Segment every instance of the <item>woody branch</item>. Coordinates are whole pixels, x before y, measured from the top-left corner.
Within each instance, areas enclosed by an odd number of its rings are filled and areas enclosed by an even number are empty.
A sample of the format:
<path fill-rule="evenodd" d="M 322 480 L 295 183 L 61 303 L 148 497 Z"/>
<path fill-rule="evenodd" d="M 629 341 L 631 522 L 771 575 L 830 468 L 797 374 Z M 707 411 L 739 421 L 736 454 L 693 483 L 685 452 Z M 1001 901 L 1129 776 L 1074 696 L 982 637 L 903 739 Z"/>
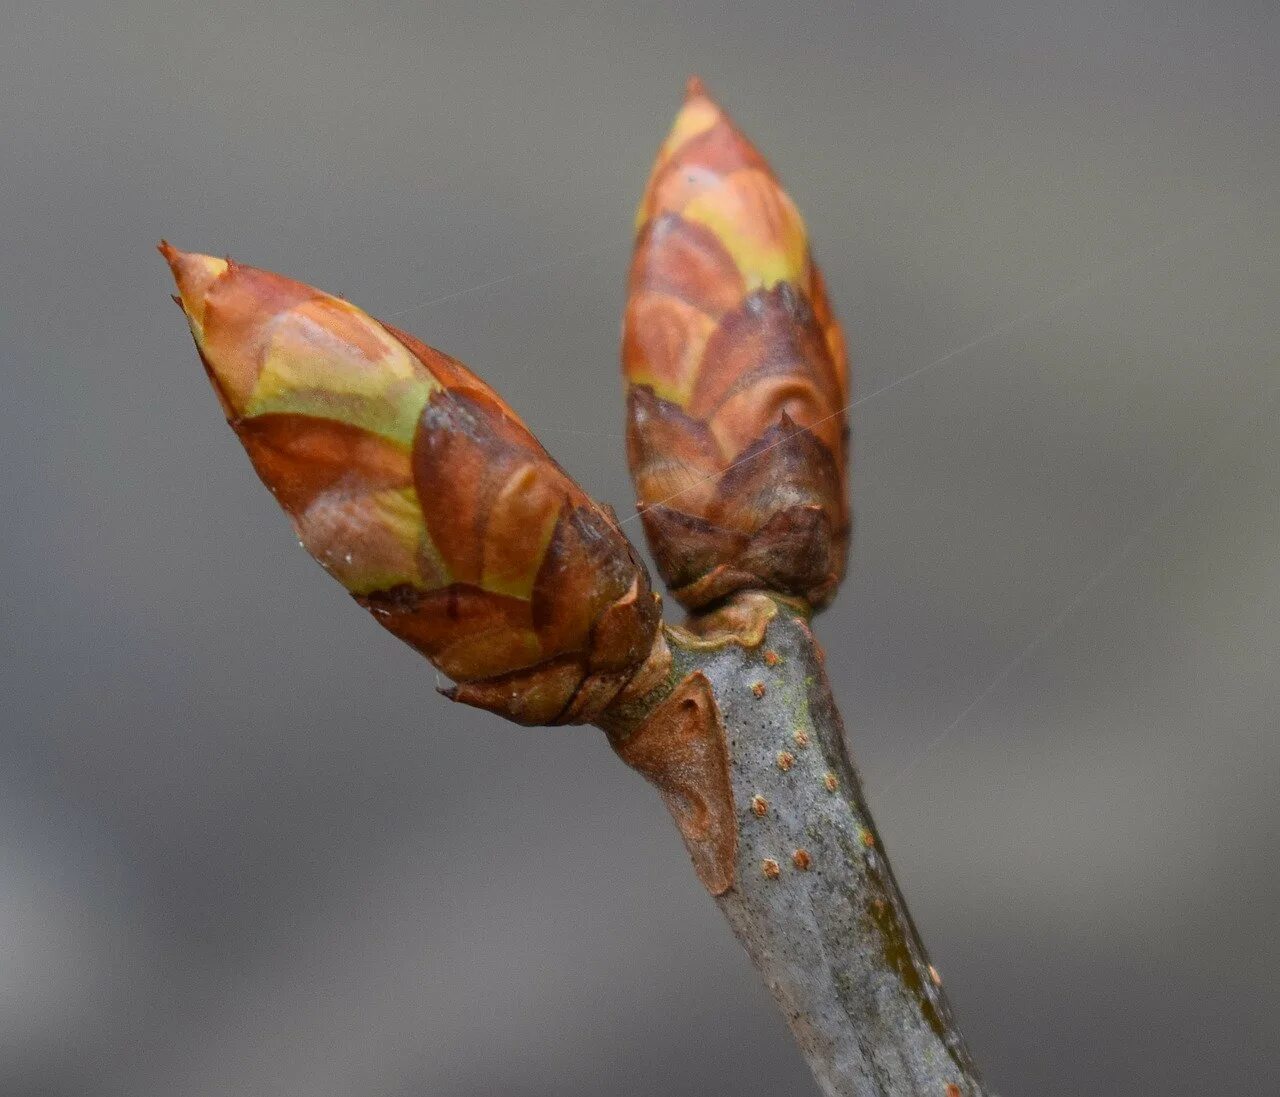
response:
<path fill-rule="evenodd" d="M 620 757 L 659 788 L 698 872 L 766 981 L 824 1092 L 832 1097 L 981 1097 L 983 1090 L 894 880 L 858 784 L 808 619 L 832 599 L 844 570 L 851 522 L 846 498 L 848 375 L 844 342 L 798 212 L 767 163 L 695 80 L 683 106 L 661 150 L 640 206 L 624 323 L 623 368 L 628 387 L 628 449 L 644 528 L 664 580 L 691 615 L 685 628 L 664 626 L 648 574 L 612 515 L 570 479 L 499 396 L 460 363 L 335 297 L 269 272 L 163 245 L 196 346 L 228 421 L 306 548 L 381 624 L 455 681 L 447 696 L 525 724 L 599 724 Z"/>

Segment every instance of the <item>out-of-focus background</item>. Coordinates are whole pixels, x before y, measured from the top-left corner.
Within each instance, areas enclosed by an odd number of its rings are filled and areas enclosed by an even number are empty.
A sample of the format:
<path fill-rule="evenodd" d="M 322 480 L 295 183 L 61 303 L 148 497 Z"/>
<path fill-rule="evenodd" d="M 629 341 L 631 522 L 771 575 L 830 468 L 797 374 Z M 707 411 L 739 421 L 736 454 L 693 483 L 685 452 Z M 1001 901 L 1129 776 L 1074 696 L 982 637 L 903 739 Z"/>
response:
<path fill-rule="evenodd" d="M 854 350 L 857 539 L 850 578 L 818 628 L 857 756 L 902 882 L 988 1080 L 1003 1094 L 1259 1094 L 1279 1073 L 1280 761 L 1280 182 L 1280 18 L 1273 2 L 986 0 L 967 5 L 306 3 L 8 2 L 0 15 L 0 543 L 4 576 L 0 724 L 0 1092 L 7 1097 L 608 1097 L 816 1092 L 770 1001 L 695 878 L 658 798 L 588 729 L 522 730 L 436 697 L 433 671 L 358 610 L 304 555 L 219 416 L 153 244 L 161 237 L 290 274 L 344 295 L 466 361 L 504 393 L 589 491 L 629 513 L 616 348 L 632 211 L 687 74 L 696 70 L 773 160 L 806 216 Z"/>

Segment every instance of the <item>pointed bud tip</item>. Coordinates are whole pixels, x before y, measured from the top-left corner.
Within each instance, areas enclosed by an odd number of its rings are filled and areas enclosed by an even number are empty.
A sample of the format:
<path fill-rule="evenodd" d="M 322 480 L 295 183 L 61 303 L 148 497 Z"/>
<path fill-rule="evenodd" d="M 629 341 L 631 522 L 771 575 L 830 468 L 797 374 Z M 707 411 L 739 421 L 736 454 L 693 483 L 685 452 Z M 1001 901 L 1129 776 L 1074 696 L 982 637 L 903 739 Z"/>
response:
<path fill-rule="evenodd" d="M 157 249 L 169 265 L 179 292 L 178 302 L 189 317 L 199 318 L 203 316 L 203 300 L 209 288 L 230 266 L 229 261 L 198 253 L 183 251 L 173 246 L 166 240 L 161 240 Z"/>
<path fill-rule="evenodd" d="M 695 74 L 691 74 L 686 81 L 685 90 L 685 99 L 688 101 L 700 97 L 709 97 L 704 82 Z"/>

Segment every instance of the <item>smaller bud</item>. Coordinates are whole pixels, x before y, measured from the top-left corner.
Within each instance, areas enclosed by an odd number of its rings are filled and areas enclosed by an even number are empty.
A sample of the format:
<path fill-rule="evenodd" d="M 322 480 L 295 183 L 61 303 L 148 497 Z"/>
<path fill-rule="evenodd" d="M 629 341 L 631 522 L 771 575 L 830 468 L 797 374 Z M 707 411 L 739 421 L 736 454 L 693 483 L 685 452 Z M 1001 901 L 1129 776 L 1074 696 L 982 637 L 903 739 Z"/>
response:
<path fill-rule="evenodd" d="M 847 371 L 843 333 L 833 314 L 799 213 L 763 157 L 695 80 L 659 154 L 639 209 L 621 353 L 628 386 L 628 454 L 638 490 L 642 519 L 660 569 L 679 601 L 698 609 L 743 588 L 761 588 L 806 599 L 815 608 L 828 602 L 843 571 L 850 524 L 845 496 Z"/>
<path fill-rule="evenodd" d="M 384 627 L 414 647 L 459 684 L 448 695 L 527 724 L 593 722 L 642 665 L 662 655 L 658 606 L 643 568 L 610 512 L 595 503 L 558 466 L 500 397 L 459 363 L 333 296 L 271 273 L 162 245 L 202 360 L 227 416 L 259 475 L 287 512 L 304 546 Z"/>

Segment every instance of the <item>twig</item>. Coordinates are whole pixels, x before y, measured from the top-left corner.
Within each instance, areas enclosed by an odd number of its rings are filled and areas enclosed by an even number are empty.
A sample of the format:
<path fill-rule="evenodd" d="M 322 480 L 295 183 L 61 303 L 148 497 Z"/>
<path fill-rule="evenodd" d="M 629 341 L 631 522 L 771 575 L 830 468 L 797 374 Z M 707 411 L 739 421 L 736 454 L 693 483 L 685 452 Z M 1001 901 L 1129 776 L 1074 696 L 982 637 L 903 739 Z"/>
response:
<path fill-rule="evenodd" d="M 681 683 L 701 676 L 709 685 L 728 762 L 734 849 L 732 872 L 716 901 L 777 1001 L 821 1088 L 830 1097 L 979 1097 L 989 1093 L 980 1079 L 899 890 L 861 790 L 822 663 L 822 655 L 802 610 L 787 602 L 740 594 L 733 628 L 718 629 L 716 620 L 694 621 L 703 636 L 681 629 L 667 630 L 673 661 L 668 682 L 607 727 L 621 756 L 649 733 L 655 714 L 667 710 Z M 715 824 L 720 809 L 704 775 L 691 777 L 688 761 L 673 780 L 639 766 L 661 788 L 703 875 L 696 825 L 699 815 Z"/>

